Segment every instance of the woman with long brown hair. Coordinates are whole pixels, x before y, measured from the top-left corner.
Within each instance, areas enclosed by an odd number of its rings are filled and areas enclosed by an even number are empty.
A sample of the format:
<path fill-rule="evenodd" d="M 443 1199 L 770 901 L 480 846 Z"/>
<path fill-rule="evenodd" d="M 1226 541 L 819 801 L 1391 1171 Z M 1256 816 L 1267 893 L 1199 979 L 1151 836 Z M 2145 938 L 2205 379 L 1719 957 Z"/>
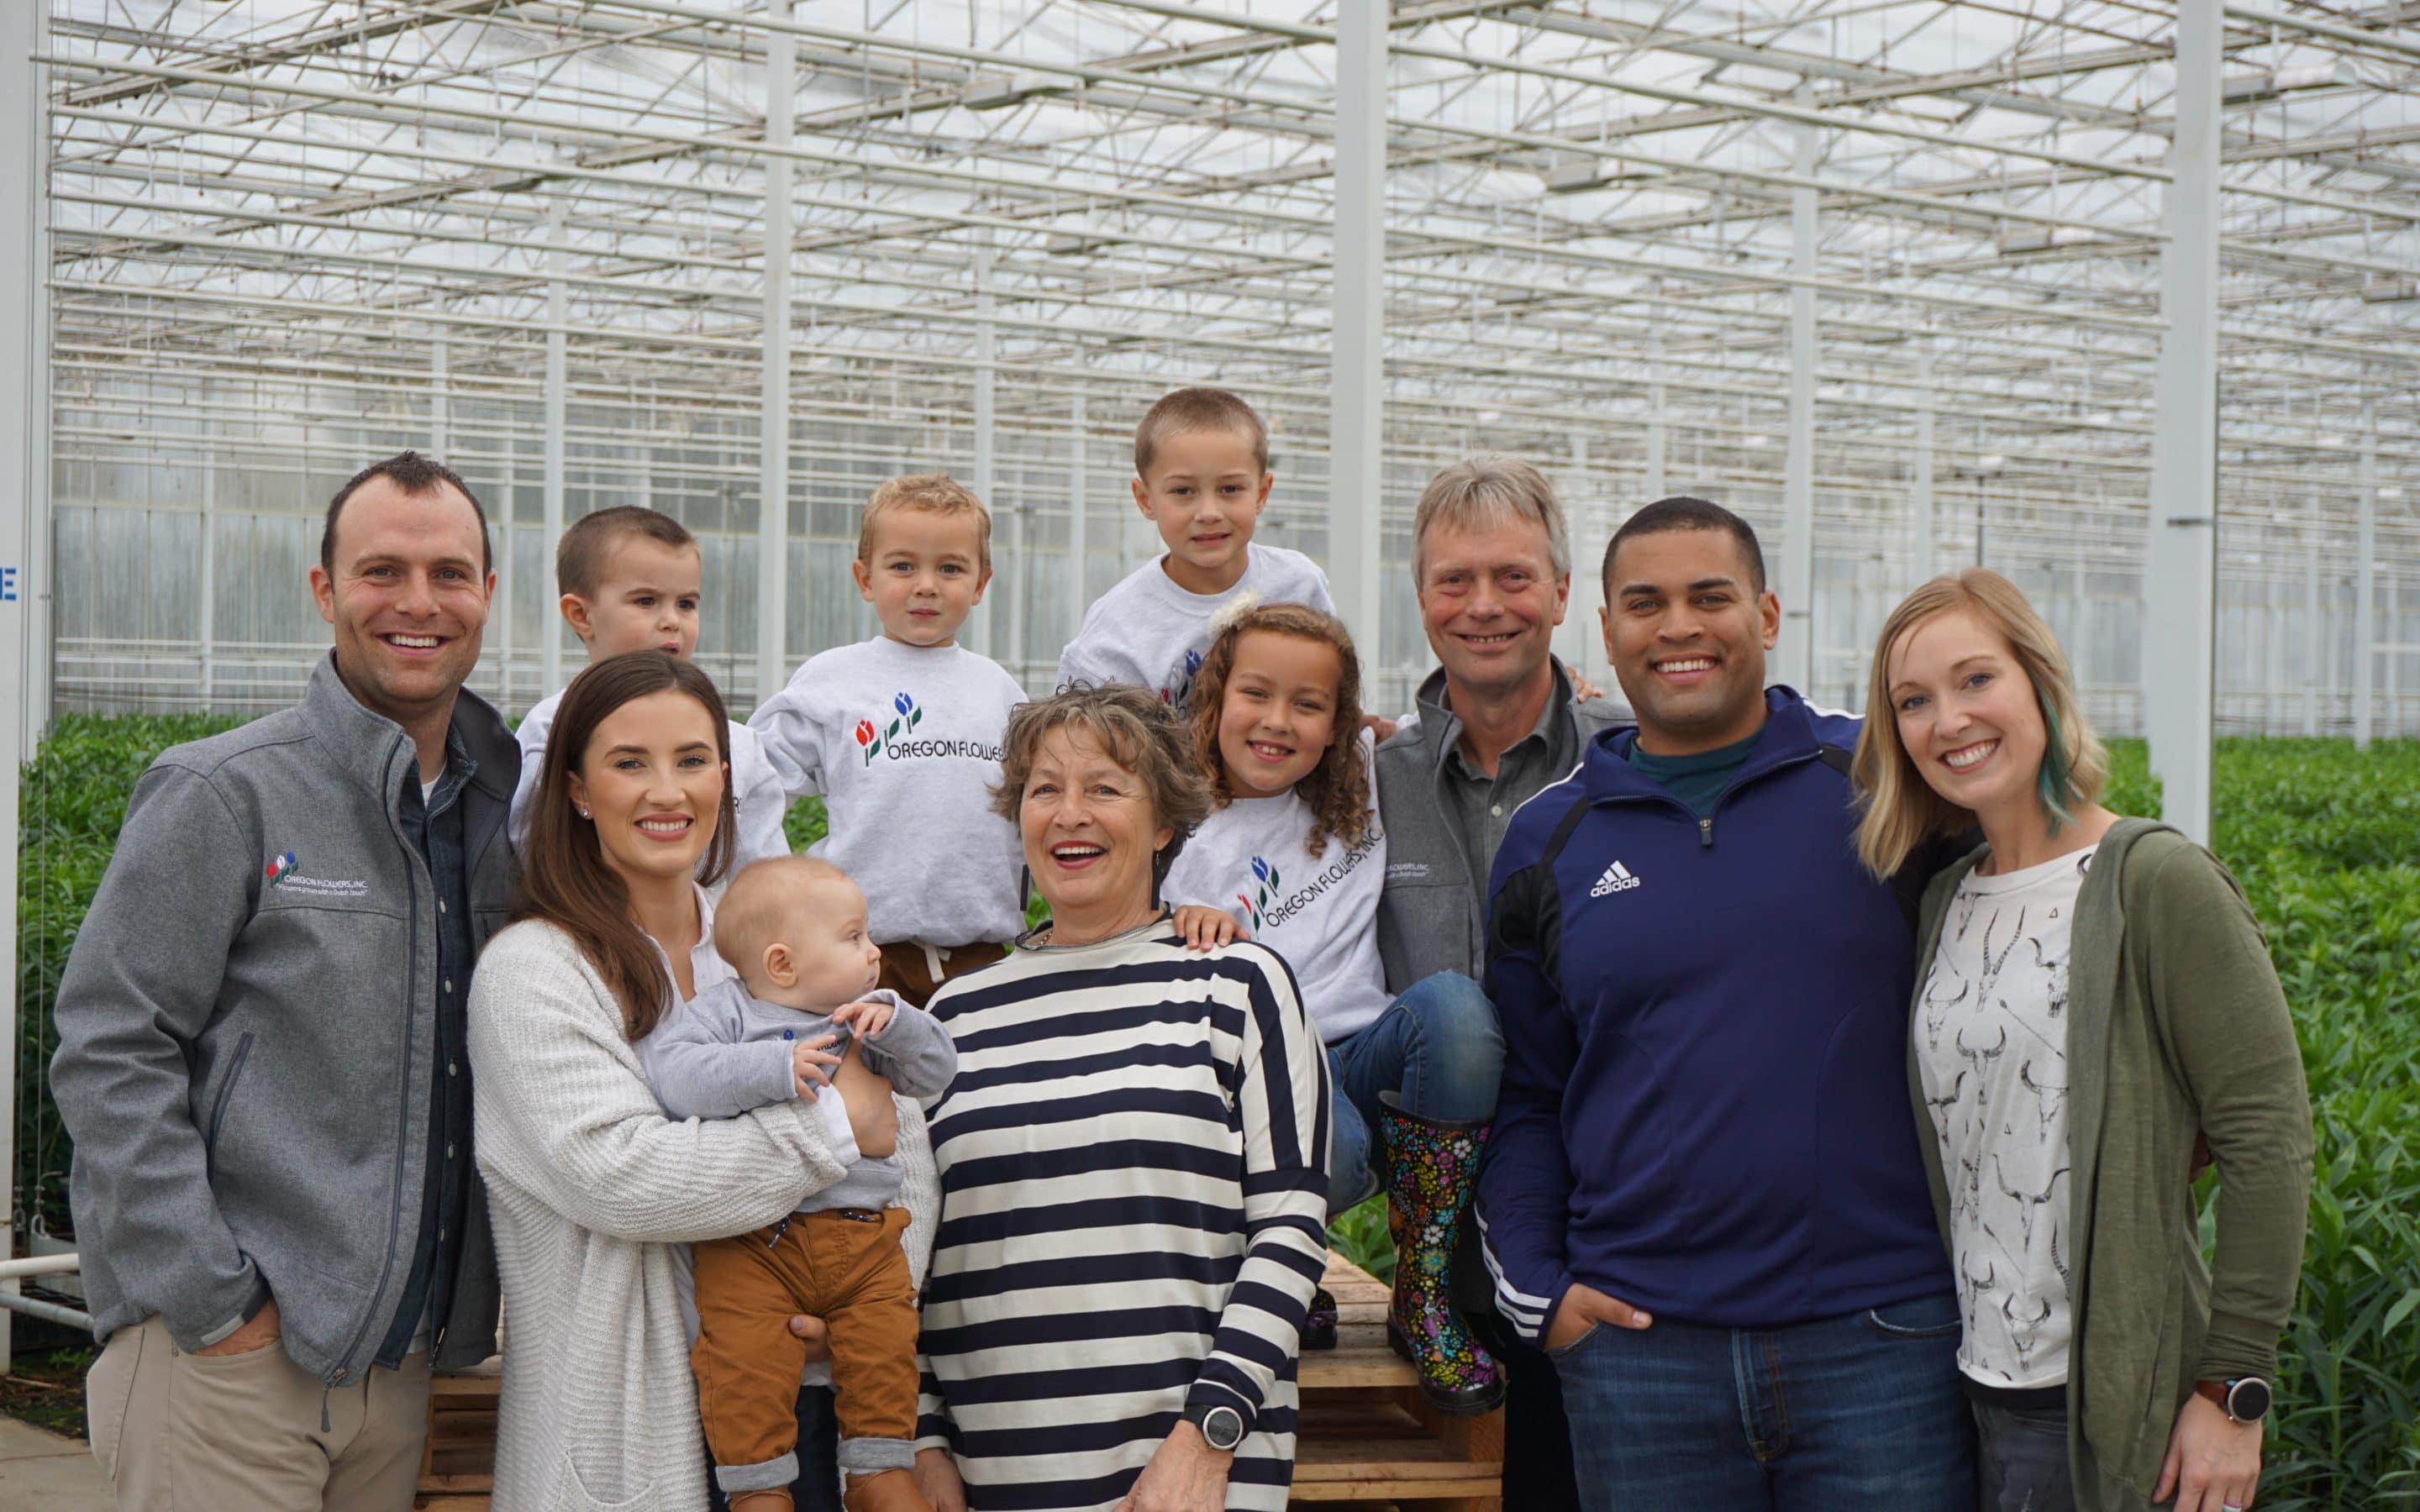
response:
<path fill-rule="evenodd" d="M 686 1324 L 687 1244 L 771 1225 L 842 1175 L 853 1147 L 838 1097 L 802 1098 L 727 1119 L 668 1121 L 647 1086 L 637 1048 L 669 1007 L 731 972 L 711 947 L 712 885 L 728 864 L 732 842 L 726 713 L 711 681 L 692 664 L 649 649 L 599 661 L 574 680 L 558 712 L 538 784 L 513 922 L 484 954 L 469 1007 L 476 1159 L 489 1186 L 509 1333 L 499 1415 L 495 1496 L 498 1507 L 611 1507 L 686 1512 L 706 1503 L 706 1474 Z M 838 1059 L 818 1043 L 799 1056 L 807 1080 Z"/>

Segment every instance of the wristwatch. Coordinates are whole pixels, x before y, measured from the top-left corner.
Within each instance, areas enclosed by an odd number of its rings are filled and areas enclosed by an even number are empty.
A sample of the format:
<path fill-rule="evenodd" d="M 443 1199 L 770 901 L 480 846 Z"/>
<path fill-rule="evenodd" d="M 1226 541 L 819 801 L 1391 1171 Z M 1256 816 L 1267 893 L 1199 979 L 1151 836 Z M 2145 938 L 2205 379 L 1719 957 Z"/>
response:
<path fill-rule="evenodd" d="M 2222 1382 L 2203 1381 L 2196 1383 L 2195 1392 L 2222 1408 L 2232 1423 L 2242 1424 L 2257 1422 L 2268 1414 L 2273 1398 L 2271 1384 L 2257 1377 L 2232 1378 Z"/>
<path fill-rule="evenodd" d="M 1187 1406 L 1183 1417 L 1196 1426 L 1210 1447 L 1222 1452 L 1234 1452 L 1246 1435 L 1246 1426 L 1239 1411 L 1228 1406 L 1219 1405 L 1211 1407 Z"/>

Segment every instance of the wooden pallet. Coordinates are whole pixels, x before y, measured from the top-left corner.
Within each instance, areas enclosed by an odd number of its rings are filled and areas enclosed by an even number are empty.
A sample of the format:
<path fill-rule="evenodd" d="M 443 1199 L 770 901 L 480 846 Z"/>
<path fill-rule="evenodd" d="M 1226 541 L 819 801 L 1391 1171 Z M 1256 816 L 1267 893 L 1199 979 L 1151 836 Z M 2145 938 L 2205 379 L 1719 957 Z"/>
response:
<path fill-rule="evenodd" d="M 1325 1283 L 1340 1303 L 1340 1349 L 1303 1354 L 1299 1373 L 1302 1406 L 1292 1504 L 1330 1507 L 1398 1507 L 1404 1512 L 1500 1512 L 1501 1413 L 1462 1420 L 1432 1413 L 1419 1398 L 1412 1367 L 1389 1351 L 1383 1334 L 1388 1288 L 1332 1253 Z M 415 1506 L 428 1512 L 489 1512 L 501 1361 L 491 1360 L 472 1373 L 433 1377 L 428 1438 Z"/>

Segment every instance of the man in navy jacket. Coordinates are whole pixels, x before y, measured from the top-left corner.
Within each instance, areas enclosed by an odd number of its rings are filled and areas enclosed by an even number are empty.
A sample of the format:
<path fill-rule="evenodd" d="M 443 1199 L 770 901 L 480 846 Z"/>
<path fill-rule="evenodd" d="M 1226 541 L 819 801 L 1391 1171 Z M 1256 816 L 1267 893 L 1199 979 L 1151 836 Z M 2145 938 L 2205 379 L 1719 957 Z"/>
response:
<path fill-rule="evenodd" d="M 1862 872 L 1853 846 L 1855 813 L 1846 770 L 1860 723 L 1763 683 L 1780 616 L 1752 529 L 1718 505 L 1677 498 L 1649 505 L 1621 529 L 1606 554 L 1606 643 L 1638 725 L 1593 738 L 1576 772 L 1527 803 L 1500 847 L 1491 877 L 1487 986 L 1502 1018 L 1508 1062 L 1477 1203 L 1501 1312 L 1557 1358 L 1584 1502 L 1626 1512 L 1755 1507 L 1963 1512 L 1974 1504 L 1971 1428 L 1955 1374 L 1960 1316 L 1921 1169 L 1902 1072 L 1915 945 L 1904 892 Z"/>

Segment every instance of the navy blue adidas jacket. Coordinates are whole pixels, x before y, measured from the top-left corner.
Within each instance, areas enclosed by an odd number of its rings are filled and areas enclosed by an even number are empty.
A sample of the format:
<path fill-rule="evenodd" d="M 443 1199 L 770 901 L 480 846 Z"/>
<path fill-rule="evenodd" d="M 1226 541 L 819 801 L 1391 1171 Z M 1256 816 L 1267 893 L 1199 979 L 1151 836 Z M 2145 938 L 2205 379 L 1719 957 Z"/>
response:
<path fill-rule="evenodd" d="M 1627 760 L 1635 730 L 1609 731 L 1590 742 L 1575 773 L 1528 802 L 1505 836 L 1491 876 L 1487 985 L 1501 1020 L 1507 1054 L 1500 1103 L 1479 1184 L 1478 1208 L 1499 1308 L 1526 1336 L 1542 1336 L 1569 1286 L 1581 1282 L 1664 1319 L 1723 1327 L 1776 1326 L 1827 1318 L 1950 1289 L 1905 1088 L 1905 1036 L 1916 943 L 1902 898 L 1859 867 L 1847 764 L 1861 721 L 1811 709 L 1793 690 L 1767 689 L 1768 723 L 1749 759 L 1703 821 Z"/>

